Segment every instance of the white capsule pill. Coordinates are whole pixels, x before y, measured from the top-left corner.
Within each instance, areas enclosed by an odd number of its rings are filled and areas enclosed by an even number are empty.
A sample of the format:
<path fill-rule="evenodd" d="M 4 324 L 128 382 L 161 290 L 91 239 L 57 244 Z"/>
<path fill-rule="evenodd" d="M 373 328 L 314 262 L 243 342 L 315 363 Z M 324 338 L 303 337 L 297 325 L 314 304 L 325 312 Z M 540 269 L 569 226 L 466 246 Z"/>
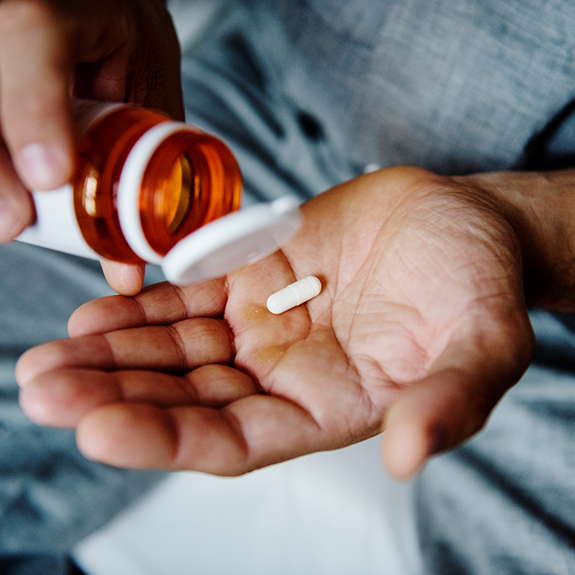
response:
<path fill-rule="evenodd" d="M 300 305 L 315 297 L 321 292 L 322 286 L 320 280 L 314 276 L 308 276 L 293 283 L 269 296 L 267 303 L 267 307 L 270 312 L 276 314 L 280 314 L 292 308 Z"/>

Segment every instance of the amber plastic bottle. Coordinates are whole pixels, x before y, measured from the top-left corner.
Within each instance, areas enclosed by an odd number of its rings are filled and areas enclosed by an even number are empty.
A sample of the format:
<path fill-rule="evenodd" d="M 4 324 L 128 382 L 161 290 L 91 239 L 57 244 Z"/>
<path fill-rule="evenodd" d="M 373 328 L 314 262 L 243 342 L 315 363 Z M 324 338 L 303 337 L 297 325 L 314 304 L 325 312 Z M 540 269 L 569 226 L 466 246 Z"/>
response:
<path fill-rule="evenodd" d="M 241 196 L 241 173 L 233 154 L 221 140 L 187 124 L 173 121 L 158 112 L 133 106 L 120 104 L 115 105 L 81 101 L 76 103 L 77 126 L 82 135 L 79 140 L 77 167 L 72 183 L 56 191 L 33 193 L 37 215 L 37 223 L 26 230 L 18 239 L 39 245 L 81 255 L 96 256 L 127 263 L 159 262 L 182 239 L 200 227 L 239 208 Z M 85 242 L 86 246 L 79 246 L 77 242 Z"/>

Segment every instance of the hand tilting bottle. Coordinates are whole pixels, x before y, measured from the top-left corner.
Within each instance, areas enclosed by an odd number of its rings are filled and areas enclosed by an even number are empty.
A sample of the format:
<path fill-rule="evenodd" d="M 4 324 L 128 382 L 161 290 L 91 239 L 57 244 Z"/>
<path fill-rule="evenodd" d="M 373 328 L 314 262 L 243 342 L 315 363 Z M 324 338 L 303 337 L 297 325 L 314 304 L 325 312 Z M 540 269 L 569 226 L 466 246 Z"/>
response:
<path fill-rule="evenodd" d="M 104 258 L 127 263 L 147 263 L 165 264 L 167 255 L 179 245 L 168 266 L 167 278 L 177 283 L 206 279 L 206 265 L 201 275 L 187 270 L 195 265 L 196 242 L 190 241 L 188 250 L 179 246 L 197 230 L 239 209 L 241 197 L 241 173 L 233 154 L 221 140 L 182 122 L 175 122 L 154 111 L 129 105 L 75 101 L 76 124 L 80 133 L 76 171 L 72 181 L 58 190 L 33 193 L 37 222 L 21 234 L 18 240 L 85 257 Z M 299 226 L 299 213 L 293 202 L 283 201 L 270 211 L 273 217 L 266 222 L 268 240 L 261 255 L 265 255 L 289 239 Z M 247 260 L 228 261 L 224 273 L 258 258 L 246 252 Z M 217 241 L 235 228 L 235 224 L 233 218 L 215 233 Z M 261 237 L 261 213 L 255 224 Z M 248 228 L 253 228 L 253 218 Z"/>

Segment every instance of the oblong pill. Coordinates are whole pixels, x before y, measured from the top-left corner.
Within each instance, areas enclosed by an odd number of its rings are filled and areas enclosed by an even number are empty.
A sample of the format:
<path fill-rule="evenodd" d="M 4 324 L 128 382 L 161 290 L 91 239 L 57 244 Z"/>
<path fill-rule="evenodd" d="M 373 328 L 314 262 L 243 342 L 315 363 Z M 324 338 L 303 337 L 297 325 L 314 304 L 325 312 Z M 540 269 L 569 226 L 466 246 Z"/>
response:
<path fill-rule="evenodd" d="M 314 276 L 308 276 L 293 283 L 269 296 L 267 303 L 267 307 L 270 312 L 276 314 L 280 314 L 286 311 L 302 304 L 317 296 L 321 292 L 322 286 L 320 280 Z"/>

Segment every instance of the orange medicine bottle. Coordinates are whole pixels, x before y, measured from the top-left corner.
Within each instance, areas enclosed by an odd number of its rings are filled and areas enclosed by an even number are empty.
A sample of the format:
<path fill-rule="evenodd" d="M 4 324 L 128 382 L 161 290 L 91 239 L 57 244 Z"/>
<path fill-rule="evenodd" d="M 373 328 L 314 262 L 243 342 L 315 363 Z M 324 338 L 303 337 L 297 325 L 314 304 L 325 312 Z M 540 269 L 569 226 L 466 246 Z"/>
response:
<path fill-rule="evenodd" d="M 130 263 L 154 260 L 164 256 L 176 243 L 199 227 L 240 207 L 241 175 L 237 162 L 228 147 L 220 140 L 183 123 L 170 121 L 155 111 L 129 106 L 111 106 L 103 109 L 92 121 L 79 145 L 78 167 L 73 181 L 75 214 L 84 239 L 99 255 L 109 259 Z M 132 231 L 131 217 L 138 229 Z"/>
<path fill-rule="evenodd" d="M 72 254 L 96 259 L 104 258 L 127 263 L 152 263 L 162 265 L 166 278 L 175 283 L 187 283 L 217 276 L 271 253 L 296 232 L 300 224 L 298 207 L 291 200 L 261 205 L 251 214 L 235 214 L 241 203 L 242 180 L 240 169 L 231 151 L 222 140 L 182 122 L 175 122 L 155 111 L 130 105 L 78 100 L 74 102 L 76 126 L 79 134 L 77 166 L 73 181 L 59 189 L 32 193 L 36 211 L 36 222 L 19 236 L 18 240 Z M 236 219 L 219 222 L 220 226 L 209 230 L 209 224 L 236 215 Z M 194 236 L 201 228 L 204 235 Z"/>

